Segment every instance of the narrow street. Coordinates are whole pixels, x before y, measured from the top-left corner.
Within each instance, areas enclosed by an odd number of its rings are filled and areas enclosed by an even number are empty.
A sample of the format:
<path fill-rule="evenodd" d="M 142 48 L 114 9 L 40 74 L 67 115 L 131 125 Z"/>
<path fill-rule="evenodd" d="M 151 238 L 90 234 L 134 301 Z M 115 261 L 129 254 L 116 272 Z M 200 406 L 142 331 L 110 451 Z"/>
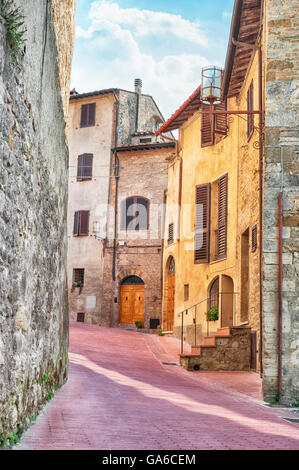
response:
<path fill-rule="evenodd" d="M 70 327 L 70 365 L 68 382 L 45 408 L 35 423 L 24 435 L 15 449 L 40 450 L 75 450 L 79 449 L 114 450 L 164 450 L 299 449 L 299 426 L 282 420 L 282 416 L 287 416 L 286 411 L 265 407 L 260 396 L 260 380 L 256 373 L 189 373 L 175 365 L 167 365 L 178 361 L 179 342 L 171 338 L 153 336 L 114 329 L 108 329 L 72 323 Z"/>

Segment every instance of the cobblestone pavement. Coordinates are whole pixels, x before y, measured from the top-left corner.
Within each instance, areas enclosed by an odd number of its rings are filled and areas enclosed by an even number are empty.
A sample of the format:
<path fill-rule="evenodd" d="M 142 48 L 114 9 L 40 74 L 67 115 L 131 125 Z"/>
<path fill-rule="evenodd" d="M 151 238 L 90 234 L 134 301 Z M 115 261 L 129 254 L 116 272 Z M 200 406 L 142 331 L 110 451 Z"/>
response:
<path fill-rule="evenodd" d="M 281 416 L 288 416 L 287 411 L 267 408 L 260 398 L 260 382 L 257 373 L 190 373 L 175 365 L 161 363 L 176 363 L 179 344 L 176 340 L 115 329 L 108 329 L 78 324 L 70 324 L 70 366 L 68 382 L 45 408 L 35 423 L 25 434 L 15 449 L 46 450 L 62 449 L 131 450 L 164 450 L 293 449 L 299 449 L 299 425 L 284 421 Z"/>

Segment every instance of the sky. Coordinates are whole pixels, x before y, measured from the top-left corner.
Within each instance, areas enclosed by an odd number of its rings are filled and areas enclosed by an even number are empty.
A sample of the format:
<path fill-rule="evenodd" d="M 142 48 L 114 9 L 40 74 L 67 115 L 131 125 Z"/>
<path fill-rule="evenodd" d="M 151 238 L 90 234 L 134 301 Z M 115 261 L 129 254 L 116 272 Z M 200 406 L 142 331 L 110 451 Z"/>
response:
<path fill-rule="evenodd" d="M 234 0 L 81 0 L 77 0 L 77 21 L 71 85 L 80 93 L 109 88 L 119 88 L 134 91 L 134 80 L 141 77 L 143 84 L 143 93 L 153 96 L 165 119 L 171 116 L 201 83 L 201 68 L 208 65 L 224 66 Z"/>

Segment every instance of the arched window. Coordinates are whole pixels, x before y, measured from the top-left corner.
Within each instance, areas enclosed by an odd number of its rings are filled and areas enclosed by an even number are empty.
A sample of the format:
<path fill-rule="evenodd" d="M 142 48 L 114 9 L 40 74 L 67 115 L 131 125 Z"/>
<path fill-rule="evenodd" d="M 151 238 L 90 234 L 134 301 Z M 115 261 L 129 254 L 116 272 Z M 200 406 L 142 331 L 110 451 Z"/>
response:
<path fill-rule="evenodd" d="M 144 282 L 140 277 L 136 276 L 129 276 L 123 280 L 121 284 L 124 285 L 130 285 L 137 284 L 144 285 Z"/>
<path fill-rule="evenodd" d="M 168 274 L 174 274 L 175 272 L 175 261 L 173 257 L 171 257 L 169 261 Z"/>
<path fill-rule="evenodd" d="M 149 226 L 149 200 L 145 198 L 137 196 L 127 198 L 122 205 L 122 222 L 121 226 L 122 230 L 133 230 L 137 231 L 142 230 L 148 230 Z"/>
<path fill-rule="evenodd" d="M 209 290 L 209 307 L 212 308 L 219 308 L 219 277 L 217 277 L 212 283 Z"/>

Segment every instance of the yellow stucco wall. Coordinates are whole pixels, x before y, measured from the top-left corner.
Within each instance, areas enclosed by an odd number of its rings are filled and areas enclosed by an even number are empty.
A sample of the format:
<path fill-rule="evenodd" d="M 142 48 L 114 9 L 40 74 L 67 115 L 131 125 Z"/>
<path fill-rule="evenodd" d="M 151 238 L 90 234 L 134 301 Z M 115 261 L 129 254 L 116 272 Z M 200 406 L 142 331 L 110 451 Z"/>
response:
<path fill-rule="evenodd" d="M 180 129 L 178 156 L 170 162 L 167 198 L 166 231 L 170 222 L 178 223 L 178 215 L 172 206 L 178 202 L 179 182 L 179 156 L 183 160 L 181 215 L 181 239 L 168 247 L 167 234 L 165 234 L 163 266 L 164 270 L 163 320 L 165 325 L 167 314 L 167 267 L 170 254 L 174 256 L 176 264 L 176 278 L 174 332 L 176 336 L 180 336 L 181 328 L 181 312 L 200 302 L 196 310 L 197 335 L 196 344 L 201 344 L 209 325 L 209 334 L 221 326 L 221 320 L 207 324 L 205 315 L 209 305 L 203 300 L 209 298 L 209 287 L 216 277 L 220 275 L 220 292 L 226 292 L 227 275 L 232 278 L 234 285 L 234 325 L 240 325 L 240 284 L 241 268 L 240 257 L 241 235 L 249 227 L 249 251 L 250 277 L 248 323 L 256 331 L 259 326 L 259 248 L 255 253 L 251 253 L 251 228 L 259 222 L 259 152 L 257 146 L 259 135 L 257 129 L 248 142 L 246 117 L 229 116 L 229 131 L 227 137 L 217 136 L 215 145 L 201 148 L 201 115 L 198 111 Z M 194 264 L 194 255 L 195 190 L 197 185 L 214 182 L 228 172 L 228 218 L 227 255 L 226 259 L 205 264 Z M 247 91 L 252 79 L 254 83 L 254 108 L 258 109 L 258 63 L 257 53 L 253 60 L 239 99 L 231 98 L 228 103 L 228 110 L 247 110 Z M 195 307 L 184 315 L 184 337 L 191 344 L 195 344 L 194 327 Z M 189 300 L 184 300 L 184 285 L 189 285 Z M 255 116 L 255 126 L 258 126 L 258 116 Z M 218 215 L 211 209 L 211 217 Z"/>

